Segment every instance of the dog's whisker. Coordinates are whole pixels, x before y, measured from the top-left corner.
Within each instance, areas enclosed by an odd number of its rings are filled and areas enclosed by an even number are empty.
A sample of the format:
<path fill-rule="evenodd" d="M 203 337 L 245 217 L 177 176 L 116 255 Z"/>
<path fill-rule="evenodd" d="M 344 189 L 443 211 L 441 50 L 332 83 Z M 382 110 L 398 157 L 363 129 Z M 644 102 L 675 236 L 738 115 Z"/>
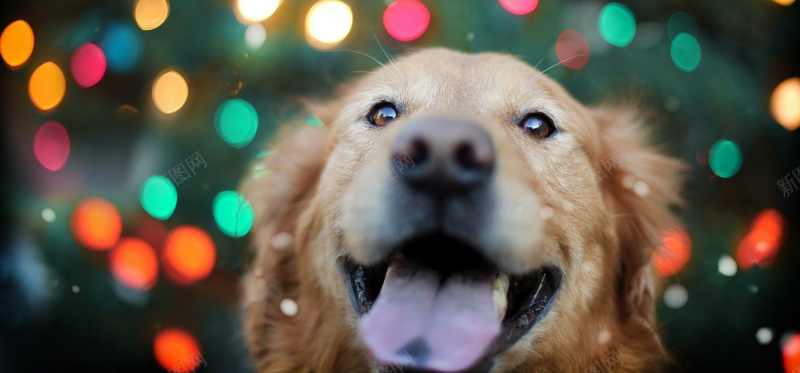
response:
<path fill-rule="evenodd" d="M 539 64 L 542 64 L 540 63 L 544 61 L 543 60 L 547 57 L 547 53 L 546 52 L 543 56 L 537 63 L 534 67 L 534 69 L 538 68 Z"/>
<path fill-rule="evenodd" d="M 542 71 L 539 75 L 542 75 L 551 69 L 560 65 L 572 59 L 579 57 L 585 56 L 587 54 L 579 54 L 560 61 L 557 63 Z"/>
<path fill-rule="evenodd" d="M 372 56 L 366 53 L 354 50 L 348 49 L 338 49 L 337 52 L 349 52 L 361 55 L 371 59 L 382 67 L 387 67 L 382 63 L 378 60 Z"/>

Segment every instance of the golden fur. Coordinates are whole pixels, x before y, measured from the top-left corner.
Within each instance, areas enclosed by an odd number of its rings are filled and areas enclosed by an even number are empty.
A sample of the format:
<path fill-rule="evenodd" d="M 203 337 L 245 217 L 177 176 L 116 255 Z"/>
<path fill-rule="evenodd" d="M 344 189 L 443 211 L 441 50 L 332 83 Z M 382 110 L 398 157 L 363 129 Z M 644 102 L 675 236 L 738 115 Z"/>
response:
<path fill-rule="evenodd" d="M 358 317 L 351 306 L 344 278 L 335 262 L 343 252 L 356 258 L 364 256 L 362 226 L 380 222 L 382 191 L 388 141 L 404 123 L 400 119 L 379 130 L 369 129 L 361 119 L 377 98 L 402 97 L 412 114 L 431 113 L 478 118 L 497 145 L 497 177 L 501 196 L 497 227 L 506 241 L 497 256 L 522 272 L 547 260 L 557 260 L 565 271 L 562 288 L 550 312 L 513 346 L 497 355 L 492 372 L 538 372 L 585 371 L 613 351 L 620 361 L 614 372 L 659 371 L 668 356 L 658 336 L 654 307 L 658 283 L 649 256 L 659 242 L 658 231 L 675 223 L 669 207 L 679 201 L 681 163 L 648 146 L 640 117 L 630 108 L 587 108 L 576 101 L 558 84 L 530 66 L 509 55 L 490 53 L 469 55 L 442 49 L 430 49 L 410 54 L 340 89 L 329 102 L 310 104 L 307 109 L 325 124 L 319 128 L 298 124 L 285 127 L 272 147 L 273 153 L 256 161 L 241 188 L 257 216 L 252 235 L 254 262 L 244 280 L 245 304 L 244 331 L 258 372 L 375 372 L 376 366 L 359 338 Z M 558 141 L 536 142 L 506 120 L 509 114 L 532 107 L 547 112 L 560 124 L 562 132 Z M 293 318 L 283 314 L 278 306 L 284 298 L 296 301 L 299 311 Z"/>

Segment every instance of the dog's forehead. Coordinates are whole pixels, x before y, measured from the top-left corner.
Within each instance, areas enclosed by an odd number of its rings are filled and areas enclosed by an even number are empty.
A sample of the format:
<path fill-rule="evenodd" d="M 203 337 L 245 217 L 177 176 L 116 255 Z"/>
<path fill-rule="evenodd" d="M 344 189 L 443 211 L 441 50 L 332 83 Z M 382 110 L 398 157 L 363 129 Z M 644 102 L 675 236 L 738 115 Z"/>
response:
<path fill-rule="evenodd" d="M 494 53 L 468 54 L 442 49 L 429 49 L 408 55 L 382 67 L 372 78 L 379 81 L 369 85 L 376 95 L 398 99 L 415 109 L 429 109 L 446 107 L 456 109 L 502 112 L 516 111 L 520 107 L 544 107 L 553 103 L 554 97 L 552 89 L 554 82 L 531 66 L 510 55 Z"/>

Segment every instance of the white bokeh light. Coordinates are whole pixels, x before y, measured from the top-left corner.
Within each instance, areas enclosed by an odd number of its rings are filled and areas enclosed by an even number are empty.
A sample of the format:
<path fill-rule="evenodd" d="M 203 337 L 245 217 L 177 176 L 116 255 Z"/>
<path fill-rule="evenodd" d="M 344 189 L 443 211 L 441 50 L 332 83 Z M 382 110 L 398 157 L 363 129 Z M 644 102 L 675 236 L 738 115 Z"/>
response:
<path fill-rule="evenodd" d="M 238 11 L 242 18 L 249 22 L 260 22 L 271 16 L 279 6 L 280 2 L 279 0 L 238 0 L 237 5 Z"/>
<path fill-rule="evenodd" d="M 663 300 L 667 307 L 674 309 L 677 309 L 682 307 L 687 303 L 688 299 L 688 292 L 685 287 L 679 284 L 670 284 L 665 291 L 663 296 Z"/>
<path fill-rule="evenodd" d="M 265 43 L 267 35 L 266 31 L 263 25 L 259 23 L 253 23 L 246 28 L 245 35 L 245 42 L 248 47 L 252 50 L 257 50 Z"/>
<path fill-rule="evenodd" d="M 736 262 L 733 258 L 728 255 L 722 255 L 718 262 L 718 271 L 723 275 L 730 277 L 734 276 L 737 272 L 737 266 Z"/>

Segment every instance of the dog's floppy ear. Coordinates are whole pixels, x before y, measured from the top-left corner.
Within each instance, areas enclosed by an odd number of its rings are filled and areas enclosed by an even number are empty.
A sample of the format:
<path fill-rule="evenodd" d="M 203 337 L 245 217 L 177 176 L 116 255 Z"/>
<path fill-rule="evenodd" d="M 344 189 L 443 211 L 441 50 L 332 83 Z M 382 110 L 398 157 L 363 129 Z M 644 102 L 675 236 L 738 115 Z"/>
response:
<path fill-rule="evenodd" d="M 254 223 L 250 239 L 250 244 L 254 254 L 249 272 L 243 280 L 245 309 L 244 322 L 245 337 L 258 367 L 270 366 L 278 371 L 294 371 L 299 366 L 296 357 L 280 350 L 291 350 L 291 346 L 302 345 L 302 333 L 297 333 L 297 329 L 306 313 L 301 311 L 296 317 L 288 317 L 280 311 L 280 302 L 285 299 L 291 299 L 302 305 L 299 295 L 298 264 L 294 247 L 297 237 L 293 236 L 298 218 L 312 197 L 329 150 L 327 144 L 327 132 L 324 127 L 315 127 L 301 121 L 294 124 L 284 126 L 269 149 L 269 154 L 254 161 L 240 188 L 246 200 L 251 203 L 254 213 Z"/>
<path fill-rule="evenodd" d="M 629 107 L 603 108 L 592 109 L 592 115 L 601 133 L 601 147 L 597 169 L 605 202 L 614 216 L 614 225 L 618 239 L 620 260 L 617 282 L 620 309 L 624 317 L 641 317 L 650 322 L 654 321 L 654 302 L 656 290 L 656 279 L 650 256 L 660 245 L 660 231 L 677 223 L 670 207 L 682 204 L 679 194 L 682 183 L 682 175 L 685 165 L 680 161 L 665 155 L 661 150 L 648 144 L 648 133 L 643 126 L 643 120 L 636 111 Z"/>

